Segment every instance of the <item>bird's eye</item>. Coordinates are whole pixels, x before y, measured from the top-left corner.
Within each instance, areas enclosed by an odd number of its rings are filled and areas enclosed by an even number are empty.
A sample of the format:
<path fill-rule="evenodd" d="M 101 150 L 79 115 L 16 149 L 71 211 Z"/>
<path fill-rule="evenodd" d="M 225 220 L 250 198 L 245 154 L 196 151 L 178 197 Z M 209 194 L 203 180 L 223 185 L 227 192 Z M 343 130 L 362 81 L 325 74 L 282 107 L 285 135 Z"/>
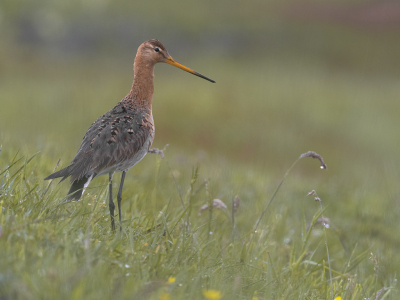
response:
<path fill-rule="evenodd" d="M 159 48 L 154 48 L 154 51 L 158 53 L 160 50 Z"/>

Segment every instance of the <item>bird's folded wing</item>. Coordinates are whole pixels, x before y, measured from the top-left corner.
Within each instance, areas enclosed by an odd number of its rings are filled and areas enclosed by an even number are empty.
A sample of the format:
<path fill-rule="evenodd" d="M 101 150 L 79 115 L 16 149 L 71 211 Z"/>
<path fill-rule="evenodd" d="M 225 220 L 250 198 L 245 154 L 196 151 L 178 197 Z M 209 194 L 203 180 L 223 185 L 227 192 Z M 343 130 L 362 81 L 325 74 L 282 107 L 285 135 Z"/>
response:
<path fill-rule="evenodd" d="M 120 110 L 116 107 L 101 117 L 93 123 L 85 135 L 80 148 L 75 158 L 71 163 L 70 168 L 71 182 L 79 179 L 93 171 L 98 174 L 102 171 L 115 165 L 131 159 L 144 145 L 149 135 L 154 135 L 152 117 L 148 113 L 134 110 L 128 113 Z"/>

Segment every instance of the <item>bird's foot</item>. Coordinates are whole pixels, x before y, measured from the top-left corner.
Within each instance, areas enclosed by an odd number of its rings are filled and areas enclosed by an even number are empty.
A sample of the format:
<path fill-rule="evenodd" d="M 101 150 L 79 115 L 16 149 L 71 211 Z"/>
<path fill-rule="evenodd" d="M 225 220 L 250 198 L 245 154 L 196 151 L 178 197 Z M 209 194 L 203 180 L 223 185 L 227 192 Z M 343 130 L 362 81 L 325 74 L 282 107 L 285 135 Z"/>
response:
<path fill-rule="evenodd" d="M 148 150 L 148 153 L 157 154 L 161 156 L 161 158 L 162 158 L 166 157 L 164 155 L 163 149 L 164 151 L 168 145 L 169 147 L 169 144 L 168 144 L 161 150 L 160 150 L 157 148 L 153 148 Z"/>
<path fill-rule="evenodd" d="M 157 154 L 161 156 L 161 158 L 164 158 L 165 157 L 163 151 L 158 149 L 159 148 L 151 148 L 153 149 L 149 149 L 148 153 Z"/>

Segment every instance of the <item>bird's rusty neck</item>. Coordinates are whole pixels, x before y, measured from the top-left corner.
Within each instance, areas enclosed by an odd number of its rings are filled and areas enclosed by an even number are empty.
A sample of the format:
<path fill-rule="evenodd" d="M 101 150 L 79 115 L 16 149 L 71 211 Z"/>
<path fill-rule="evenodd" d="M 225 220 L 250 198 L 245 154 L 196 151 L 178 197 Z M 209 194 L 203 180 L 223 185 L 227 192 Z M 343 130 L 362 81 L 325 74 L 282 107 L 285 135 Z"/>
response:
<path fill-rule="evenodd" d="M 143 109 L 151 111 L 152 107 L 152 101 L 154 89 L 154 67 L 155 63 L 144 58 L 140 56 L 136 56 L 134 63 L 134 78 L 131 90 L 128 96 L 129 100 L 133 101 L 134 106 Z"/>

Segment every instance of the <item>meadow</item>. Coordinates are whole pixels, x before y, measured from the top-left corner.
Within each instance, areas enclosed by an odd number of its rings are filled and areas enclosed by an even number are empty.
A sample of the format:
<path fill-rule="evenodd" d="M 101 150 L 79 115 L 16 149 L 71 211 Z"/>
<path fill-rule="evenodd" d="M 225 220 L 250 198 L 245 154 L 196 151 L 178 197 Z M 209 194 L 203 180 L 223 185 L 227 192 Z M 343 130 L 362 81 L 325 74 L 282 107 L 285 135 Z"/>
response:
<path fill-rule="evenodd" d="M 399 100 L 398 45 L 392 42 L 396 34 L 372 34 L 327 27 L 310 32 L 289 26 L 285 36 L 300 34 L 298 47 L 271 48 L 263 55 L 264 48 L 226 54 L 206 47 L 186 52 L 167 40 L 162 40 L 176 60 L 215 80 L 217 84 L 212 84 L 167 65 L 157 65 L 153 109 L 156 131 L 154 147 L 165 148 L 165 159 L 150 154 L 127 173 L 122 202 L 123 231 L 111 232 L 107 197 L 108 189 L 106 176 L 94 179 L 81 201 L 65 203 L 64 199 L 69 187 L 67 182 L 43 181 L 52 171 L 66 166 L 75 155 L 85 131 L 96 118 L 114 106 L 129 90 L 133 76 L 132 66 L 134 54 L 141 41 L 129 52 L 120 53 L 118 48 L 103 51 L 59 56 L 34 47 L 23 49 L 3 40 L 0 59 L 0 299 L 345 299 L 398 299 L 397 277 L 400 266 L 399 182 L 400 178 Z M 319 153 L 329 168 L 322 170 L 319 161 L 308 157 L 295 161 L 310 149 Z M 212 207 L 213 199 L 220 199 L 226 206 Z M 114 177 L 114 192 L 118 187 L 119 174 Z M 206 204 L 213 208 L 198 212 Z M 315 189 L 317 195 L 307 195 Z"/>

